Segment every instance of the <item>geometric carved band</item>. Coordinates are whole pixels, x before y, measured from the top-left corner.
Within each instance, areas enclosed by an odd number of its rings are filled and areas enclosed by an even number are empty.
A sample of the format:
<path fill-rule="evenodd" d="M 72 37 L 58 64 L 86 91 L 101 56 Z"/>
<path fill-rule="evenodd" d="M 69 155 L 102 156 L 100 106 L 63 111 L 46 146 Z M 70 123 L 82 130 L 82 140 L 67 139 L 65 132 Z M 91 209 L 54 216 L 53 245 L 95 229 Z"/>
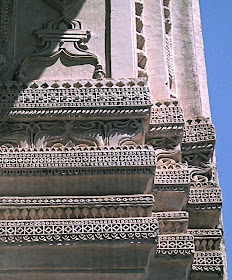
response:
<path fill-rule="evenodd" d="M 142 205 L 153 205 L 154 201 L 153 195 L 125 195 L 121 196 L 79 196 L 47 197 L 0 197 L 0 206 L 48 206 L 71 205 L 93 206 L 100 205 L 106 205 L 111 206 L 115 204 L 120 205 L 131 205 L 136 204 L 137 206 Z"/>
<path fill-rule="evenodd" d="M 223 264 L 222 253 L 219 251 L 215 251 L 213 252 L 196 252 L 194 255 L 193 263 L 192 265 L 192 269 L 193 271 L 206 272 L 221 272 L 223 268 Z"/>
<path fill-rule="evenodd" d="M 91 167 L 97 168 L 101 167 L 102 168 L 121 167 L 125 168 L 130 167 L 155 167 L 155 154 L 153 150 L 133 148 L 129 150 L 116 149 L 100 150 L 91 150 L 69 149 L 61 151 L 54 151 L 50 150 L 42 151 L 22 151 L 14 149 L 0 153 L 0 168 L 6 169 L 13 168 L 29 168 L 34 169 L 39 168 L 60 168 L 87 168 Z"/>
<path fill-rule="evenodd" d="M 9 84 L 3 83 L 0 89 L 1 98 L 0 105 L 0 115 L 14 114 L 19 115 L 24 115 L 26 110 L 33 109 L 38 110 L 38 114 L 43 114 L 43 110 L 49 109 L 54 110 L 67 108 L 70 109 L 76 109 L 93 108 L 97 109 L 122 106 L 126 107 L 130 106 L 135 107 L 148 107 L 151 105 L 150 100 L 150 94 L 149 89 L 146 85 L 146 79 L 141 78 L 128 80 L 124 79 L 118 80 L 103 80 L 95 82 L 92 80 L 81 80 L 78 82 L 72 82 L 70 81 L 61 83 L 52 81 L 41 82 L 37 81 L 25 88 L 20 88 L 20 85 L 16 83 Z M 62 109 L 59 113 L 62 114 Z"/>
<path fill-rule="evenodd" d="M 135 239 L 153 239 L 157 238 L 158 226 L 157 220 L 153 218 L 121 218 L 117 219 L 95 219 L 73 220 L 50 220 L 36 221 L 0 222 L 0 243 L 49 242 L 58 242 L 102 240 Z"/>
<path fill-rule="evenodd" d="M 194 237 L 192 235 L 186 234 L 185 235 L 181 234 L 182 235 L 160 235 L 158 241 L 157 246 L 157 250 L 156 254 L 171 255 L 179 255 L 177 254 L 184 255 L 190 255 L 194 253 L 195 249 L 194 241 Z"/>

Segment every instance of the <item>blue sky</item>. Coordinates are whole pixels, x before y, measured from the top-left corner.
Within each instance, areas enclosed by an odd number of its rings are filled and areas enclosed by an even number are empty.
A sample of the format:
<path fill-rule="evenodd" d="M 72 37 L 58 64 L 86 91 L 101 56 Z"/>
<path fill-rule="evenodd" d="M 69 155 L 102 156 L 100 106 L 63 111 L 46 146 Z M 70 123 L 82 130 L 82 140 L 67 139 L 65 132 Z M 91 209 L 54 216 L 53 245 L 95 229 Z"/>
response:
<path fill-rule="evenodd" d="M 219 176 L 219 180 L 223 195 L 223 215 L 227 255 L 228 269 L 229 275 L 228 279 L 232 279 L 232 164 L 231 166 L 232 160 L 232 0 L 200 0 L 202 23 L 206 62 L 210 100 L 212 116 L 212 120 L 215 126 L 217 139 L 216 148 L 217 164 Z"/>

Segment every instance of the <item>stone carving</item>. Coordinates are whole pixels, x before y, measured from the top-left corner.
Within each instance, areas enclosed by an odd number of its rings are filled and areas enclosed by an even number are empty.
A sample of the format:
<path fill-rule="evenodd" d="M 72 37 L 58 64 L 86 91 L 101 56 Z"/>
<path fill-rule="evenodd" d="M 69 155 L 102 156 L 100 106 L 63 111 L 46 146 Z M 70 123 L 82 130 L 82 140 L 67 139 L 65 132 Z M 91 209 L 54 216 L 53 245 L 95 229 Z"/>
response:
<path fill-rule="evenodd" d="M 86 44 L 91 38 L 91 31 L 83 31 L 81 22 L 77 20 L 72 20 L 68 19 L 65 15 L 65 11 L 74 1 L 67 1 L 49 0 L 49 2 L 55 6 L 61 13 L 60 17 L 54 20 L 49 21 L 44 27 L 43 29 L 35 31 L 35 35 L 41 40 L 41 42 L 36 51 L 25 57 L 19 66 L 15 74 L 15 78 L 18 80 L 27 80 L 25 73 L 25 66 L 28 62 L 32 60 L 43 61 L 51 61 L 55 62 L 58 58 L 66 58 L 74 62 L 78 65 L 89 64 L 93 65 L 95 68 L 92 79 L 102 79 L 105 75 L 102 66 L 99 61 L 99 58 L 94 54 L 88 51 Z"/>
<path fill-rule="evenodd" d="M 0 52 L 1 50 L 0 59 L 0 76 L 6 72 L 7 68 L 8 68 L 6 59 L 2 52 L 7 42 L 8 34 L 9 16 L 9 0 L 3 0 L 1 1 L 0 2 Z"/>
<path fill-rule="evenodd" d="M 151 195 L 139 195 L 137 196 L 122 196 L 88 197 L 40 197 L 42 198 L 34 197 L 17 197 L 13 199 L 9 197 L 3 198 L 0 201 L 0 220 L 25 220 L 58 219 L 76 219 L 99 218 L 118 218 L 151 216 L 151 213 L 154 202 L 154 197 Z"/>
<path fill-rule="evenodd" d="M 21 123 L 22 122 L 14 123 L 2 122 L 0 125 L 0 147 L 10 147 L 37 148 L 52 147 L 56 148 L 61 147 L 91 146 L 95 147 L 114 146 L 134 145 L 136 146 L 141 143 L 143 136 L 143 122 L 135 120 L 120 120 L 116 121 L 56 121 Z"/>
<path fill-rule="evenodd" d="M 143 25 L 144 27 L 143 20 L 143 9 L 144 9 L 143 5 L 143 0 L 136 0 L 135 2 L 136 22 L 136 27 L 137 47 L 138 67 L 138 77 L 147 77 L 147 66 L 146 68 L 147 63 L 146 46 L 145 42 L 144 30 Z"/>
<path fill-rule="evenodd" d="M 221 239 L 222 233 L 220 230 L 216 229 L 211 230 L 209 229 L 199 229 L 197 230 L 188 230 L 188 234 L 189 233 L 194 235 L 195 245 L 196 252 L 197 251 L 220 251 Z"/>
<path fill-rule="evenodd" d="M 0 222 L 0 243 L 11 243 L 52 242 L 56 243 L 61 242 L 88 241 L 97 240 L 112 240 L 127 239 L 131 240 L 146 239 L 155 239 L 157 236 L 158 227 L 157 222 L 154 218 L 126 218 L 122 219 L 99 219 L 90 220 L 92 219 L 82 220 L 50 220 L 36 221 Z"/>
<path fill-rule="evenodd" d="M 191 174 L 191 182 L 190 187 L 193 188 L 203 189 L 204 188 L 212 188 L 217 187 L 217 185 L 213 179 L 212 176 L 212 172 L 211 168 L 207 168 L 209 169 L 198 169 L 192 171 Z"/>
<path fill-rule="evenodd" d="M 201 272 L 222 272 L 223 268 L 223 261 L 221 252 L 215 252 L 195 252 L 192 267 L 192 271 Z"/>
<path fill-rule="evenodd" d="M 0 154 L 0 162 L 1 174 L 5 174 L 3 169 L 10 169 L 12 174 L 14 168 L 31 168 L 31 169 L 44 167 L 43 168 L 55 169 L 70 168 L 74 169 L 81 168 L 95 168 L 100 167 L 105 168 L 121 167 L 126 170 L 129 167 L 150 167 L 154 170 L 155 162 L 155 155 L 154 151 L 149 149 L 149 147 L 132 147 L 118 148 L 91 149 L 71 148 L 67 147 L 63 149 L 59 148 L 50 148 L 35 150 L 37 149 L 12 149 L 4 148 Z M 40 171 L 30 173 L 32 174 L 50 174 L 45 170 L 40 169 Z M 15 170 L 16 174 L 23 175 L 25 170 L 21 172 Z M 63 171 L 56 174 L 70 174 Z M 86 172 L 77 172 L 81 174 Z M 72 174 L 76 174 L 74 170 Z"/>
<path fill-rule="evenodd" d="M 194 237 L 191 235 L 187 234 L 185 235 L 160 235 L 158 239 L 156 256 L 157 255 L 176 255 L 180 254 L 181 255 L 190 255 L 194 253 Z"/>
<path fill-rule="evenodd" d="M 179 104 L 178 100 L 174 99 L 174 100 L 159 101 L 154 105 L 152 109 L 150 123 L 151 121 L 152 129 L 155 129 L 155 126 L 160 126 L 158 127 L 164 126 L 164 128 L 157 128 L 157 130 L 164 130 L 162 129 L 169 130 L 171 134 L 172 133 L 175 132 L 170 130 L 174 129 L 183 130 L 184 124 L 184 120 L 183 111 Z"/>
<path fill-rule="evenodd" d="M 128 196 L 124 195 L 122 196 L 93 196 L 73 197 L 69 196 L 67 197 L 61 196 L 63 197 L 0 197 L 0 206 L 12 206 L 19 205 L 26 206 L 35 205 L 40 206 L 63 205 L 80 205 L 84 206 L 88 205 L 89 206 L 102 205 L 104 206 L 119 205 L 123 204 L 128 205 L 134 205 L 134 204 L 145 207 L 149 207 L 154 204 L 154 199 L 153 195 L 132 195 Z"/>
<path fill-rule="evenodd" d="M 152 216 L 156 218 L 158 220 L 159 224 L 159 233 L 162 234 L 172 234 L 187 233 L 188 225 L 188 213 L 186 212 L 157 212 L 152 214 Z"/>
<path fill-rule="evenodd" d="M 207 189 L 190 189 L 188 203 L 191 204 L 206 204 L 210 203 L 215 204 L 221 204 L 222 202 L 221 190 L 218 188 L 209 188 Z"/>
<path fill-rule="evenodd" d="M 0 103 L 0 115 L 16 116 L 26 116 L 31 117 L 40 115 L 43 116 L 76 116 L 97 114 L 103 118 L 106 116 L 125 115 L 135 115 L 148 114 L 150 106 L 150 94 L 149 89 L 146 84 L 146 80 L 142 78 L 139 79 L 133 79 L 129 80 L 125 79 L 117 80 L 108 79 L 99 81 L 90 80 L 68 81 L 69 82 L 61 81 L 34 81 L 26 86 L 22 83 L 10 82 L 0 82 L 0 89 L 1 98 Z"/>
<path fill-rule="evenodd" d="M 179 184 L 189 185 L 190 183 L 190 173 L 186 164 L 176 163 L 173 159 L 167 158 L 162 158 L 157 161 L 157 165 L 156 169 L 154 185 L 156 189 L 159 185 L 168 185 L 170 188 L 170 185 L 181 185 Z"/>
<path fill-rule="evenodd" d="M 177 97 L 175 76 L 174 57 L 173 47 L 172 30 L 171 8 L 171 1 L 169 0 L 163 0 L 163 8 L 164 26 L 165 46 L 166 56 L 167 70 L 168 68 L 169 84 L 170 96 L 171 98 L 175 98 Z"/>
<path fill-rule="evenodd" d="M 183 155 L 183 160 L 188 162 L 189 165 L 196 166 L 207 167 L 207 163 L 211 161 L 213 155 L 215 143 L 215 133 L 213 125 L 209 123 L 209 119 L 199 118 L 195 120 L 189 120 L 185 127 L 183 139 L 182 149 Z"/>

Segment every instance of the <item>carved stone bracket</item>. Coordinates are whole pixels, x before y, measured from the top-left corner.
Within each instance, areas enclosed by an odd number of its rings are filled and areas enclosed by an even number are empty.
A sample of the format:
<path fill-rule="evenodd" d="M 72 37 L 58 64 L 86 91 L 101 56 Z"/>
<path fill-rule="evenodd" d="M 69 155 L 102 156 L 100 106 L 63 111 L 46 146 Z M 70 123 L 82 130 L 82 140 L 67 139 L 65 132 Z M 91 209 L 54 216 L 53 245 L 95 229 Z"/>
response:
<path fill-rule="evenodd" d="M 215 142 L 215 133 L 214 126 L 210 123 L 208 119 L 199 119 L 194 120 L 189 120 L 185 127 L 183 140 L 182 145 L 183 160 L 188 162 L 190 166 L 191 165 L 205 167 L 207 163 L 209 163 L 212 158 L 214 150 Z"/>
<path fill-rule="evenodd" d="M 39 30 L 35 30 L 35 34 L 41 41 L 41 42 L 37 49 L 30 54 L 25 57 L 19 66 L 15 74 L 15 79 L 22 81 L 28 80 L 25 71 L 25 67 L 28 62 L 33 60 L 40 61 L 55 61 L 59 58 L 62 59 L 63 57 L 77 64 L 77 65 L 90 64 L 94 66 L 95 68 L 92 78 L 95 79 L 101 79 L 105 77 L 105 74 L 101 65 L 98 57 L 94 54 L 88 51 L 86 44 L 91 38 L 91 31 L 83 31 L 81 22 L 77 20 L 71 20 L 67 18 L 65 14 L 70 5 L 75 3 L 75 1 L 48 0 L 53 6 L 60 11 L 60 15 L 57 19 L 49 21 L 44 27 L 45 28 Z"/>

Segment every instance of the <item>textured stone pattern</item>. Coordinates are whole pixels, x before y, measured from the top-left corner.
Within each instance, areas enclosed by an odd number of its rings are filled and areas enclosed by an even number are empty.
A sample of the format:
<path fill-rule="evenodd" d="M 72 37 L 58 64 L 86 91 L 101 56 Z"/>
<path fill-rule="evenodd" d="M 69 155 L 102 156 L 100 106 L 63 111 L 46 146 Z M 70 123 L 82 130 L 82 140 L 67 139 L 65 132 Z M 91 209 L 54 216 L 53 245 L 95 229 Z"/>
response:
<path fill-rule="evenodd" d="M 195 1 L 99 0 L 36 0 L 33 5 L 28 5 L 28 0 L 20 0 L 20 6 L 9 0 L 1 0 L 0 5 L 0 86 L 0 245 L 5 256 L 0 260 L 0 280 L 28 279 L 33 280 L 72 279 L 173 280 L 181 279 L 202 280 L 226 280 L 223 232 L 220 219 L 222 200 L 214 159 L 215 131 L 209 116 L 208 103 L 202 51 L 198 8 Z"/>

